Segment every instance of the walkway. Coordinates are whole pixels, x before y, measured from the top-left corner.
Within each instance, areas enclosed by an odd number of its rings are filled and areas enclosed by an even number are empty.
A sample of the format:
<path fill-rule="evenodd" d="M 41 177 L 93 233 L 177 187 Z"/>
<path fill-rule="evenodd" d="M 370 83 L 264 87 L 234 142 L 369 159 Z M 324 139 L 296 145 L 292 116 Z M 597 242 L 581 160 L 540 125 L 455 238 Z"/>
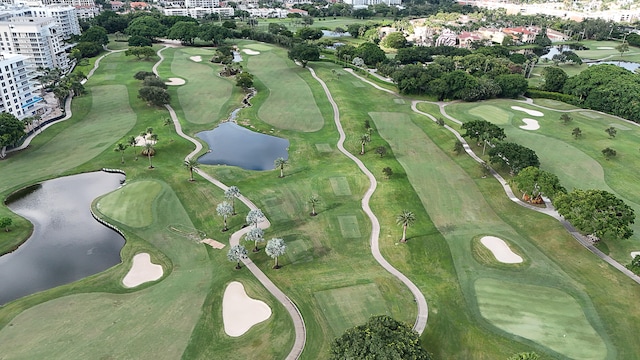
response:
<path fill-rule="evenodd" d="M 555 210 L 549 199 L 545 199 L 546 208 L 537 207 L 522 201 L 515 196 L 507 181 L 493 169 L 489 167 L 491 175 L 499 181 L 510 200 L 523 207 L 548 215 L 559 221 L 572 236 L 583 246 L 601 259 L 609 264 L 640 285 L 640 277 L 615 260 L 598 249 L 584 236 Z M 417 113 L 427 117 L 436 122 L 436 118 L 430 114 L 421 111 L 417 109 L 417 104 L 421 102 L 438 105 L 440 110 L 441 114 L 457 124 L 462 124 L 462 122 L 446 113 L 445 106 L 449 103 L 412 100 L 411 109 Z M 476 155 L 463 137 L 454 129 L 448 125 L 443 126 L 455 135 L 458 140 L 462 142 L 465 152 L 477 162 L 481 164 L 486 164 L 486 162 Z M 348 69 L 344 69 L 356 77 L 380 90 L 388 92 L 398 96 L 397 93 L 381 87 L 374 83 L 356 74 Z M 545 109 L 564 112 L 583 111 L 592 111 L 583 109 L 561 110 L 552 109 L 542 106 L 534 104 L 531 99 L 526 99 L 525 103 Z M 639 124 L 634 123 L 637 127 Z"/>
<path fill-rule="evenodd" d="M 306 340 L 306 328 L 301 313 L 293 301 L 287 296 L 248 258 L 243 258 L 242 262 L 261 283 L 285 308 L 289 313 L 292 319 L 294 325 L 295 337 L 294 345 L 286 358 L 288 360 L 295 360 L 300 357 L 305 346 Z M 169 105 L 165 105 L 175 126 L 176 131 L 178 135 L 190 141 L 195 145 L 195 149 L 185 157 L 185 160 L 190 159 L 197 155 L 203 148 L 202 144 L 195 139 L 189 136 L 184 133 L 178 118 L 173 108 Z M 229 187 L 199 169 L 194 169 L 195 172 L 214 185 L 226 191 Z M 230 246 L 238 245 L 243 235 L 250 230 L 250 227 L 246 227 L 231 235 L 230 240 Z M 252 210 L 258 208 L 249 199 L 242 195 L 237 198 Z M 153 72 L 158 76 L 157 69 L 158 66 L 164 59 L 161 52 L 169 46 L 166 46 L 158 51 L 159 61 L 153 66 Z M 265 230 L 271 225 L 267 219 L 258 225 Z"/>
<path fill-rule="evenodd" d="M 312 75 L 322 86 L 328 99 L 332 106 L 334 115 L 334 120 L 340 136 L 336 147 L 346 156 L 356 163 L 360 169 L 368 178 L 370 182 L 370 186 L 367 190 L 362 200 L 362 208 L 372 222 L 372 229 L 370 241 L 371 251 L 376 261 L 385 269 L 406 285 L 412 293 L 417 304 L 418 308 L 417 319 L 412 329 L 422 334 L 426 326 L 428 317 L 428 306 L 425 297 L 416 285 L 403 274 L 391 265 L 382 255 L 379 248 L 380 225 L 378 220 L 371 210 L 369 205 L 369 201 L 376 189 L 377 183 L 375 176 L 368 170 L 362 161 L 345 149 L 343 145 L 346 138 L 344 131 L 341 125 L 339 109 L 333 98 L 326 84 L 318 77 L 313 69 L 308 68 Z M 382 90 L 390 92 L 389 90 L 379 87 Z M 351 68 L 344 70 L 352 72 Z"/>

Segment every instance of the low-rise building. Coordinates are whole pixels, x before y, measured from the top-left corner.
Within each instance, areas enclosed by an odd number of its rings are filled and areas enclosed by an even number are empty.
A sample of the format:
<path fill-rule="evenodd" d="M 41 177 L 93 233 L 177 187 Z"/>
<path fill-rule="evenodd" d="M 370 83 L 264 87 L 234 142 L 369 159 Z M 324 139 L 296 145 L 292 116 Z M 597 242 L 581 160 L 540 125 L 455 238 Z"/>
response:
<path fill-rule="evenodd" d="M 228 7 L 224 8 L 167 8 L 163 10 L 164 15 L 169 16 L 187 16 L 198 19 L 203 17 L 209 14 L 219 14 L 223 17 L 232 17 L 234 14 L 234 8 Z"/>

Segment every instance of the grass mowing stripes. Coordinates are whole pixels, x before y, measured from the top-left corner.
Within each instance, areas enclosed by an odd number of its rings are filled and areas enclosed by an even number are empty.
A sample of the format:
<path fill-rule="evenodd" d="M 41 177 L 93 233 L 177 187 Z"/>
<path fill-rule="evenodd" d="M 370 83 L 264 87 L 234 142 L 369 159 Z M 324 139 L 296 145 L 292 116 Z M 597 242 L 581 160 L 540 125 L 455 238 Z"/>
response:
<path fill-rule="evenodd" d="M 152 180 L 144 180 L 127 184 L 118 190 L 106 195 L 99 200 L 97 207 L 102 213 L 114 220 L 126 225 L 133 227 L 143 227 L 151 225 L 153 218 L 152 204 L 162 188 L 161 184 Z"/>
<path fill-rule="evenodd" d="M 346 177 L 334 177 L 329 179 L 333 193 L 337 196 L 348 196 L 352 195 L 349 185 L 349 184 Z"/>
<path fill-rule="evenodd" d="M 338 220 L 339 222 L 342 235 L 346 238 L 359 238 L 361 235 L 358 224 L 357 216 L 338 216 Z"/>

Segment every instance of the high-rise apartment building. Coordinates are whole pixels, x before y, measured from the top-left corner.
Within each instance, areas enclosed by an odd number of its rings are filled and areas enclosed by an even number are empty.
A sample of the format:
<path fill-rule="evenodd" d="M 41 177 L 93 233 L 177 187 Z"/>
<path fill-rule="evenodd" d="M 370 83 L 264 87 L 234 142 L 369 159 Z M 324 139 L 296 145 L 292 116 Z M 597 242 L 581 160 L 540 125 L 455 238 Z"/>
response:
<path fill-rule="evenodd" d="M 33 64 L 32 66 L 26 56 L 18 54 L 12 54 L 5 52 L 0 52 L 0 112 L 8 112 L 20 119 L 34 115 L 41 106 L 40 103 L 43 99 L 35 93 Z"/>
<path fill-rule="evenodd" d="M 221 1 L 217 0 L 185 0 L 185 7 L 188 8 L 214 8 L 219 7 Z"/>

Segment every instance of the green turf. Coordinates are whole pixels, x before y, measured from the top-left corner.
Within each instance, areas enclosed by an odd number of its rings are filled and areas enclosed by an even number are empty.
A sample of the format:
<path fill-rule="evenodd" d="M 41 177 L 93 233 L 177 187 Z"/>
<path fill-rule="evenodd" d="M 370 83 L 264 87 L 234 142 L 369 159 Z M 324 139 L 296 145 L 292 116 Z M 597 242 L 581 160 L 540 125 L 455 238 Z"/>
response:
<path fill-rule="evenodd" d="M 332 150 L 330 145 L 325 143 L 326 144 L 316 144 L 316 147 L 319 152 L 331 152 Z"/>
<path fill-rule="evenodd" d="M 470 110 L 469 114 L 479 118 L 483 120 L 489 121 L 496 124 L 509 124 L 514 114 L 505 111 L 497 107 L 489 105 L 480 105 Z"/>
<path fill-rule="evenodd" d="M 349 185 L 349 184 L 346 177 L 335 177 L 329 179 L 333 192 L 336 196 L 347 196 L 352 195 Z"/>
<path fill-rule="evenodd" d="M 258 112 L 260 119 L 271 125 L 281 129 L 308 132 L 317 131 L 323 127 L 324 121 L 309 87 L 301 77 L 301 73 L 307 74 L 307 70 L 291 64 L 286 58 L 286 53 L 282 50 L 274 47 L 269 51 L 248 58 L 248 71 L 253 74 L 262 85 L 257 87 L 258 91 L 264 92 L 267 99 Z"/>
<path fill-rule="evenodd" d="M 300 239 L 287 243 L 287 251 L 286 255 L 289 260 L 292 264 L 303 262 L 308 262 L 313 260 L 312 246 L 309 243 L 309 241 Z"/>
<path fill-rule="evenodd" d="M 128 183 L 120 189 L 109 194 L 101 198 L 97 204 L 97 208 L 104 214 L 112 219 L 129 226 L 134 227 L 142 227 L 149 226 L 153 221 L 153 215 L 152 206 L 153 202 L 160 192 L 162 188 L 161 184 L 155 181 L 137 181 L 139 182 Z"/>
<path fill-rule="evenodd" d="M 347 329 L 351 327 L 363 324 L 372 316 L 389 314 L 384 302 L 382 294 L 375 283 L 365 284 L 316 292 L 314 295 L 318 304 L 331 327 L 334 336 L 337 337 Z"/>
<path fill-rule="evenodd" d="M 361 233 L 359 229 L 358 221 L 356 216 L 339 216 L 338 219 L 342 235 L 346 238 L 357 238 L 361 236 Z"/>
<path fill-rule="evenodd" d="M 565 292 L 552 288 L 498 280 L 489 278 L 481 278 L 475 281 L 475 289 L 481 314 L 494 325 L 509 332 L 542 344 L 557 352 L 574 359 L 604 359 L 607 355 L 607 349 L 602 339 L 591 325 L 577 302 Z"/>

